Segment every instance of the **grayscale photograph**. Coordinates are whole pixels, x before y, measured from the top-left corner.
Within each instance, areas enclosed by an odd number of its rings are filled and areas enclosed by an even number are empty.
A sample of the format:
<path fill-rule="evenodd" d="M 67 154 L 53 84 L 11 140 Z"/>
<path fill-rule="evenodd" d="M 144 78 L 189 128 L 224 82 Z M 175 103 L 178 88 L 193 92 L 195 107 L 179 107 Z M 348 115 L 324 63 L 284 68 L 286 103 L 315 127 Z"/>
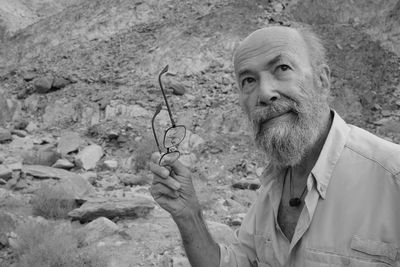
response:
<path fill-rule="evenodd" d="M 0 267 L 351 267 L 400 267 L 400 0 L 0 0 Z"/>

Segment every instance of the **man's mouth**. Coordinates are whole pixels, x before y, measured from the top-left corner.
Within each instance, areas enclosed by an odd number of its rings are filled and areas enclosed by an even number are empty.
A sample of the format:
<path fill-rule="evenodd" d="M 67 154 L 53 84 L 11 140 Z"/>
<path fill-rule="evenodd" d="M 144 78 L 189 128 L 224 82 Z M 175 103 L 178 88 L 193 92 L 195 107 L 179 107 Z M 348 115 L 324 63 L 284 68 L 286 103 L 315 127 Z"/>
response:
<path fill-rule="evenodd" d="M 293 112 L 292 110 L 286 110 L 284 111 L 276 112 L 272 114 L 266 118 L 264 118 L 261 120 L 260 121 L 260 125 L 267 123 L 271 121 L 280 117 L 284 116 Z"/>

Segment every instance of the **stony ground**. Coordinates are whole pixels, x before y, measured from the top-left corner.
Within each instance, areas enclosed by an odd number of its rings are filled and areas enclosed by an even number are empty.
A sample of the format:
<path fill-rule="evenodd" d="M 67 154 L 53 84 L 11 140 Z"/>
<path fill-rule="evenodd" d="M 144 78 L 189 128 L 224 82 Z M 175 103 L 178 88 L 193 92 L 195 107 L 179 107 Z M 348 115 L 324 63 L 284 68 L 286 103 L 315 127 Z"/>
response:
<path fill-rule="evenodd" d="M 0 50 L 0 218 L 10 223 L 0 224 L 0 267 L 17 263 L 14 249 L 16 237 L 13 230 L 20 220 L 44 221 L 33 213 L 32 198 L 45 186 L 64 188 L 81 206 L 70 213 L 70 219 L 80 221 L 79 225 L 88 235 L 87 248 L 107 254 L 107 266 L 189 266 L 181 247 L 177 230 L 168 214 L 155 205 L 148 191 L 152 178 L 147 166 L 148 156 L 156 149 L 150 122 L 157 105 L 163 101 L 157 78 L 159 71 L 169 63 L 169 72 L 163 79 L 174 117 L 178 123 L 187 126 L 187 135 L 181 147 L 181 160 L 193 170 L 193 180 L 210 229 L 218 242 L 230 242 L 232 231 L 238 227 L 249 205 L 256 198 L 257 178 L 263 170 L 263 160 L 251 142 L 248 127 L 239 107 L 231 61 L 232 52 L 239 40 L 255 29 L 270 24 L 308 23 L 325 40 L 332 72 L 332 106 L 349 122 L 367 129 L 391 141 L 400 143 L 400 87 L 399 74 L 400 66 L 398 33 L 400 2 L 394 0 L 373 4 L 356 1 L 350 7 L 345 0 L 332 5 L 327 0 L 317 4 L 312 1 L 236 1 L 225 0 L 193 1 L 164 1 L 92 0 L 72 2 L 70 7 L 56 7 L 63 11 L 53 16 L 54 8 L 36 23 L 12 33 L 3 34 Z M 155 124 L 159 136 L 170 125 L 165 105 Z"/>

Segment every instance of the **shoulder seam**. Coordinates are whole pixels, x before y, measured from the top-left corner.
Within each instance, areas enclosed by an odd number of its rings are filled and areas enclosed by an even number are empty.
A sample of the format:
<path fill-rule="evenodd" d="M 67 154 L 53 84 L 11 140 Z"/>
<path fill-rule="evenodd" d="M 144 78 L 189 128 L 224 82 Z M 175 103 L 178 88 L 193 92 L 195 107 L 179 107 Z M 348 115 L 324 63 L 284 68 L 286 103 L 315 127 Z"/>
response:
<path fill-rule="evenodd" d="M 396 173 L 395 173 L 391 171 L 383 165 L 378 161 L 374 159 L 372 159 L 368 157 L 359 151 L 358 151 L 351 147 L 346 144 L 345 147 L 346 147 L 354 152 L 367 159 L 373 162 L 374 162 L 380 166 L 389 173 L 394 176 L 397 176 L 395 175 L 400 174 L 400 171 L 399 171 Z"/>

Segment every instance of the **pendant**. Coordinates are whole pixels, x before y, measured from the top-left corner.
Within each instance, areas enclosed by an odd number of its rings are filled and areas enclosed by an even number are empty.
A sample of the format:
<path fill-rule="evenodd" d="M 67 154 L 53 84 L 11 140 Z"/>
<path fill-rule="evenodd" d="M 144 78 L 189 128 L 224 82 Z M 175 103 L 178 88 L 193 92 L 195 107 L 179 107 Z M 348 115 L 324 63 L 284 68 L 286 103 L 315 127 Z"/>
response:
<path fill-rule="evenodd" d="M 301 199 L 296 197 L 297 198 L 291 198 L 289 201 L 289 205 L 292 207 L 296 207 L 300 206 L 302 200 Z"/>

